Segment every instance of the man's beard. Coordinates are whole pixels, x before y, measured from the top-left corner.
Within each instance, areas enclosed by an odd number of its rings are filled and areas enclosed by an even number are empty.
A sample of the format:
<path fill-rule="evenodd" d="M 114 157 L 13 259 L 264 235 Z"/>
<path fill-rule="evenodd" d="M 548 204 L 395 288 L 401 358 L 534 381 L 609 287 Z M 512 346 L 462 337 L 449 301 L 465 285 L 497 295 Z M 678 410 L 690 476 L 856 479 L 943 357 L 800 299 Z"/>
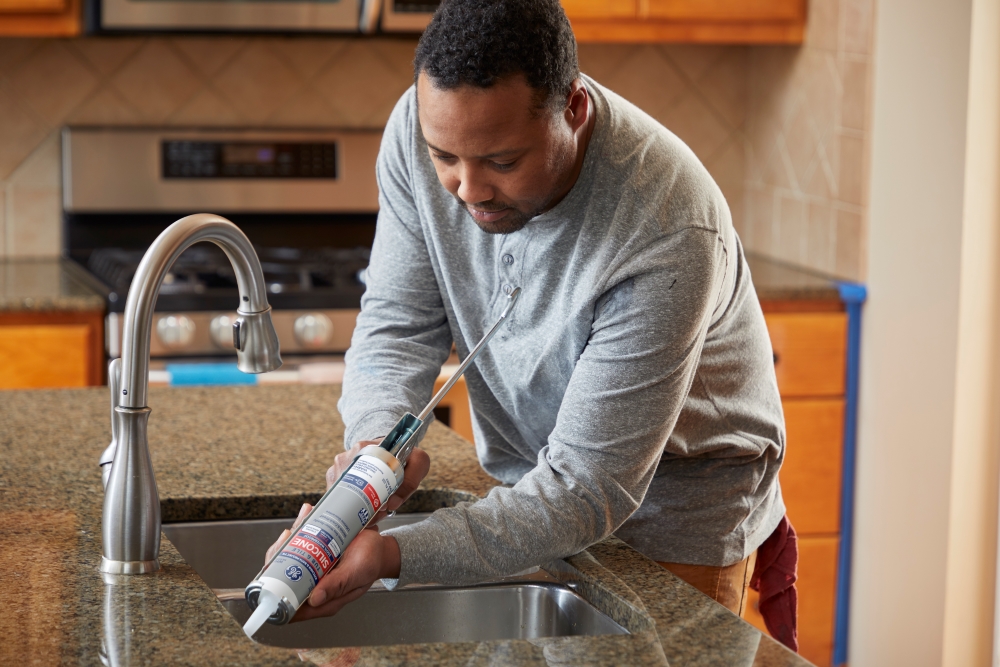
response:
<path fill-rule="evenodd" d="M 479 210 L 492 212 L 504 210 L 510 211 L 502 218 L 492 222 L 481 221 L 474 216 L 469 209 L 469 205 L 459 197 L 455 196 L 456 200 L 469 214 L 477 226 L 485 232 L 491 234 L 511 234 L 522 229 L 535 217 L 541 214 L 545 207 L 541 207 L 536 211 L 526 214 L 510 206 L 500 205 L 490 202 L 479 202 L 474 205 Z"/>

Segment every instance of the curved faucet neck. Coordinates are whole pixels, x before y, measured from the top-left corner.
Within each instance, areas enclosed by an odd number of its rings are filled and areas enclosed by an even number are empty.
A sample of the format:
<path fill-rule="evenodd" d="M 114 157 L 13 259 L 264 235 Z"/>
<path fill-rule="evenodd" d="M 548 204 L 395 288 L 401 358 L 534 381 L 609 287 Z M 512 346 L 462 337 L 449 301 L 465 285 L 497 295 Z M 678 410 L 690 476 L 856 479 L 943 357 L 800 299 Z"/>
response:
<path fill-rule="evenodd" d="M 221 247 L 233 265 L 240 296 L 239 313 L 244 314 L 261 313 L 269 310 L 263 274 L 257 257 L 251 243 L 239 228 L 224 218 L 210 214 L 195 214 L 179 220 L 166 229 L 154 242 L 144 256 L 131 283 L 126 304 L 123 329 L 119 405 L 128 408 L 147 408 L 149 350 L 154 306 L 165 275 L 181 253 L 196 242 L 210 241 Z"/>

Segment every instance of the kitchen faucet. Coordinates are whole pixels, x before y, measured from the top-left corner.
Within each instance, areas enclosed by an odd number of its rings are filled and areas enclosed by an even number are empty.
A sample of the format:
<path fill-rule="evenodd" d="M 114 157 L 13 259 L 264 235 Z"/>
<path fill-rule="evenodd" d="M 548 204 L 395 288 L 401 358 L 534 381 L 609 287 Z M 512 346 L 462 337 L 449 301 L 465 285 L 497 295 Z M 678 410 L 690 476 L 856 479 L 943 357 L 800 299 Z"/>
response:
<path fill-rule="evenodd" d="M 240 296 L 237 318 L 233 325 L 233 343 L 237 353 L 239 370 L 248 373 L 264 373 L 281 367 L 278 339 L 272 323 L 261 264 L 248 238 L 230 221 L 212 214 L 195 214 L 178 220 L 164 230 L 146 252 L 131 283 L 125 308 L 121 359 L 112 360 L 109 367 L 112 413 L 112 442 L 100 457 L 105 493 L 102 522 L 103 554 L 100 571 L 111 574 L 136 574 L 158 571 L 161 522 L 160 507 L 147 441 L 149 348 L 154 306 L 163 280 L 173 263 L 183 251 L 196 242 L 212 241 L 223 250 L 233 266 Z"/>

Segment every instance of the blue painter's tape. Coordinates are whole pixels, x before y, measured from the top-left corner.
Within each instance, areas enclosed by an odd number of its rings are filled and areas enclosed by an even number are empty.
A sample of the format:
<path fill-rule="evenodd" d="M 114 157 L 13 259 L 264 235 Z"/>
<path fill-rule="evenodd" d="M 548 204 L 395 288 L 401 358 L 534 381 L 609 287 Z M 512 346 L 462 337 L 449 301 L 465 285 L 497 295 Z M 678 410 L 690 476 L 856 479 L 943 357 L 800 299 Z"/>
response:
<path fill-rule="evenodd" d="M 170 386 L 216 386 L 239 385 L 251 385 L 257 383 L 257 376 L 252 374 L 246 374 L 240 371 L 235 363 L 195 363 L 191 364 L 168 364 L 166 368 L 171 377 Z"/>
<path fill-rule="evenodd" d="M 851 557 L 853 540 L 855 471 L 857 454 L 856 450 L 862 306 L 867 297 L 867 290 L 864 285 L 848 282 L 838 282 L 837 287 L 848 314 L 847 367 L 846 383 L 841 518 L 836 601 L 833 664 L 838 666 L 846 663 L 848 656 L 848 632 L 850 603 Z"/>

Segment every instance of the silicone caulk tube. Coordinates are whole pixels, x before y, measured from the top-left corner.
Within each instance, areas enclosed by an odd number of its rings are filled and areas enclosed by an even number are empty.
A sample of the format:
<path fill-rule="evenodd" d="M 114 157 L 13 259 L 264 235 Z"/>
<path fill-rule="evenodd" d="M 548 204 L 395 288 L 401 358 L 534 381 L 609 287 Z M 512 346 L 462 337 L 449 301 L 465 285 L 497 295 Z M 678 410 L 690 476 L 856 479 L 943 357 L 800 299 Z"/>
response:
<path fill-rule="evenodd" d="M 383 505 L 402 483 L 404 475 L 403 464 L 388 451 L 376 444 L 363 449 L 344 473 L 319 501 L 302 522 L 296 532 L 282 544 L 281 549 L 247 587 L 245 593 L 248 604 L 255 612 L 243 628 L 251 638 L 265 620 L 278 625 L 288 623 L 322 577 L 334 567 L 351 541 L 371 522 Z"/>

